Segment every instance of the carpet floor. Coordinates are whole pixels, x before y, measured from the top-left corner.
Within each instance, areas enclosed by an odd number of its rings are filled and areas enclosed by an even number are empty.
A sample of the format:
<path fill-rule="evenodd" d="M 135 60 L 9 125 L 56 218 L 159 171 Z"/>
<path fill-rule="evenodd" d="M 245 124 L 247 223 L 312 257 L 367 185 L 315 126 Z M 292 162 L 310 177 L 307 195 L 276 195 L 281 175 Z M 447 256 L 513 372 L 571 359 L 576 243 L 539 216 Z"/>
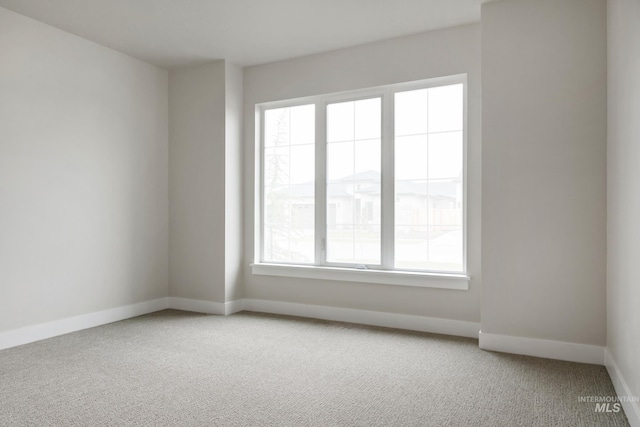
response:
<path fill-rule="evenodd" d="M 596 413 L 596 403 L 579 401 L 582 396 L 616 396 L 605 367 L 483 351 L 473 339 L 246 312 L 224 317 L 168 310 L 0 351 L 0 426 L 439 426 L 628 426 L 624 412 Z"/>

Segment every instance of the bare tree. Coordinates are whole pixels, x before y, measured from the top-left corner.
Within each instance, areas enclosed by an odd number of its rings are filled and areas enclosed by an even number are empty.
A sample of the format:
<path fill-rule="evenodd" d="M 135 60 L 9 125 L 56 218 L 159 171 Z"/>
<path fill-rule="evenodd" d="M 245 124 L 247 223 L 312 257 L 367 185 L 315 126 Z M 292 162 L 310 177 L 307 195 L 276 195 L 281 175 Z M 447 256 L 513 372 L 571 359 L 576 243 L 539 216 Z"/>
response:
<path fill-rule="evenodd" d="M 266 224 L 266 231 L 269 235 L 269 251 L 272 259 L 285 260 L 289 258 L 289 248 L 284 248 L 276 245 L 273 237 L 282 237 L 289 241 L 290 227 L 282 227 L 282 225 L 290 224 L 289 189 L 289 150 L 281 150 L 289 147 L 290 111 L 287 107 L 279 110 L 271 110 L 277 112 L 275 129 L 273 134 L 269 136 L 274 145 L 273 154 L 265 158 L 265 184 L 270 189 L 269 197 L 265 199 L 265 210 L 268 214 Z"/>

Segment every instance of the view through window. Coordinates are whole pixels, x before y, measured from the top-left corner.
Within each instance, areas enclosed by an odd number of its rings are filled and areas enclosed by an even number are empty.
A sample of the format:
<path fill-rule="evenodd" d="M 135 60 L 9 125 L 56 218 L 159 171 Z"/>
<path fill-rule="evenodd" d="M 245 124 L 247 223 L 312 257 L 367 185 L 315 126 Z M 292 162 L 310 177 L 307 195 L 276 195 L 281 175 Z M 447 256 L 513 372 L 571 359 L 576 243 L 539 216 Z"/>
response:
<path fill-rule="evenodd" d="M 465 88 L 462 78 L 449 82 L 425 82 L 372 89 L 369 93 L 346 94 L 321 96 L 277 108 L 262 106 L 261 165 L 261 233 L 260 262 L 274 263 L 440 272 L 465 272 L 464 118 Z"/>

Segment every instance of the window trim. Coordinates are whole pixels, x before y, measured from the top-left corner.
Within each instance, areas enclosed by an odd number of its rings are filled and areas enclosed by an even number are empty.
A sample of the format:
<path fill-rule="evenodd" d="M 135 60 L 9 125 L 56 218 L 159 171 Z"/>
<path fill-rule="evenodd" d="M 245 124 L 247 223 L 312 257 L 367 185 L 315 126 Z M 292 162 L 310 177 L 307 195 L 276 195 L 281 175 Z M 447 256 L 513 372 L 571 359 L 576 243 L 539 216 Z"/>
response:
<path fill-rule="evenodd" d="M 391 284 L 452 289 L 468 289 L 468 224 L 467 165 L 468 123 L 468 83 L 467 74 L 454 75 L 334 93 L 260 103 L 255 106 L 255 136 L 254 223 L 254 261 L 251 265 L 253 274 Z M 394 93 L 443 86 L 452 84 L 463 84 L 463 168 L 462 172 L 463 188 L 463 269 L 459 272 L 423 270 L 406 270 L 393 268 L 395 231 L 394 210 L 395 189 L 394 126 Z M 374 98 L 381 97 L 381 159 L 382 163 L 381 198 L 381 263 L 379 268 L 360 269 L 350 265 L 326 262 L 326 251 L 321 249 L 323 238 L 326 243 L 326 169 L 318 166 L 326 164 L 326 143 L 318 143 L 326 140 L 326 112 L 328 104 Z M 315 184 L 315 221 L 314 264 L 305 264 L 263 261 L 264 228 L 262 222 L 264 211 L 263 176 L 264 149 L 264 110 L 297 106 L 312 103 L 315 107 L 315 163 L 316 167 Z"/>
<path fill-rule="evenodd" d="M 341 281 L 398 285 L 403 286 L 437 288 L 459 290 L 468 290 L 470 277 L 464 274 L 451 274 L 396 270 L 361 269 L 320 266 L 305 264 L 285 264 L 263 263 L 252 263 L 251 268 L 252 274 L 257 275 Z"/>

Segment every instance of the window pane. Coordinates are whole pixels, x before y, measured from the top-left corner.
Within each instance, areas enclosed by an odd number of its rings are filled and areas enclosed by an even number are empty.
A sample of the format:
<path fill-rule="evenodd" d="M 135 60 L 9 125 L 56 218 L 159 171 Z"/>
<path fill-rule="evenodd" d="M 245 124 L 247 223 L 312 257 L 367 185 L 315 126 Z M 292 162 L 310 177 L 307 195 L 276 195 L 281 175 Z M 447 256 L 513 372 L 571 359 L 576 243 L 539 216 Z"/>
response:
<path fill-rule="evenodd" d="M 395 268 L 459 272 L 463 270 L 463 139 L 462 127 L 463 121 L 462 84 L 397 93 L 395 97 L 395 172 Z"/>
<path fill-rule="evenodd" d="M 346 102 L 342 103 L 331 104 L 327 106 L 327 118 L 328 122 L 327 131 L 327 142 L 350 141 L 354 139 L 354 102 Z"/>
<path fill-rule="evenodd" d="M 380 264 L 380 226 L 373 224 L 359 224 L 355 231 L 354 240 L 354 256 L 351 262 L 355 262 L 363 264 Z"/>
<path fill-rule="evenodd" d="M 289 175 L 291 184 L 307 184 L 315 182 L 315 145 L 305 144 L 307 145 L 298 145 L 290 147 Z"/>
<path fill-rule="evenodd" d="M 266 224 L 277 224 L 281 225 L 288 214 L 290 207 L 290 203 L 289 186 L 282 186 L 265 187 L 264 219 Z"/>
<path fill-rule="evenodd" d="M 287 185 L 289 181 L 289 147 L 269 147 L 264 149 L 264 185 L 272 187 L 275 186 Z"/>
<path fill-rule="evenodd" d="M 354 111 L 355 117 L 354 130 L 355 134 L 354 136 L 356 140 L 371 139 L 379 139 L 381 136 L 381 103 L 379 98 L 374 98 L 372 99 L 364 100 L 353 103 L 355 108 Z"/>
<path fill-rule="evenodd" d="M 289 259 L 290 255 L 289 240 L 287 231 L 288 225 L 286 224 L 265 224 L 264 229 L 264 260 L 276 260 Z"/>
<path fill-rule="evenodd" d="M 374 140 L 362 140 L 354 142 L 354 165 L 355 173 L 367 175 L 379 177 L 381 173 L 381 142 L 379 138 Z"/>
<path fill-rule="evenodd" d="M 433 88 L 428 89 L 429 94 L 428 101 L 429 105 L 428 114 L 428 129 L 430 133 L 436 132 L 455 131 L 461 131 L 463 127 L 463 85 L 460 84 L 446 86 Z"/>
<path fill-rule="evenodd" d="M 462 177 L 463 163 L 463 137 L 462 132 L 447 132 L 429 135 L 428 162 L 428 174 L 430 179 L 453 179 Z"/>
<path fill-rule="evenodd" d="M 315 139 L 315 105 L 306 105 L 293 108 L 290 109 L 290 113 L 291 145 L 306 144 L 313 144 Z"/>
<path fill-rule="evenodd" d="M 290 108 L 279 108 L 265 111 L 264 120 L 265 120 L 264 129 L 264 147 L 285 146 L 289 145 L 290 123 Z"/>
<path fill-rule="evenodd" d="M 406 135 L 423 134 L 427 132 L 428 89 L 418 90 L 395 93 L 395 135 L 398 136 Z"/>
<path fill-rule="evenodd" d="M 313 263 L 315 259 L 314 252 L 315 228 L 315 105 L 305 105 L 286 108 L 266 110 L 264 115 L 265 125 L 265 146 L 263 154 L 263 189 L 264 199 L 263 228 L 263 260 L 274 262 Z"/>
<path fill-rule="evenodd" d="M 396 245 L 395 250 L 396 264 L 396 268 L 411 269 L 428 269 L 428 227 L 424 226 L 407 226 L 401 225 L 396 227 Z"/>
<path fill-rule="evenodd" d="M 328 137 L 327 152 L 327 261 L 335 263 L 380 265 L 381 251 L 381 143 L 380 139 L 381 107 L 381 98 L 370 99 L 327 105 L 327 133 Z M 351 126 L 351 130 L 347 129 L 346 123 Z"/>
<path fill-rule="evenodd" d="M 339 180 L 354 174 L 355 165 L 354 164 L 354 141 L 346 141 L 348 142 L 327 143 L 327 158 L 332 160 L 327 162 L 327 178 L 330 182 L 334 180 Z"/>
<path fill-rule="evenodd" d="M 395 141 L 395 157 L 396 165 L 402 166 L 395 169 L 395 175 L 397 180 L 423 179 L 428 179 L 428 136 L 426 135 L 420 135 L 397 137 Z"/>
<path fill-rule="evenodd" d="M 462 251 L 463 241 L 462 227 L 444 226 L 437 226 L 430 227 L 429 233 L 429 249 L 427 268 L 431 270 L 444 271 L 462 271 L 463 255 Z"/>

